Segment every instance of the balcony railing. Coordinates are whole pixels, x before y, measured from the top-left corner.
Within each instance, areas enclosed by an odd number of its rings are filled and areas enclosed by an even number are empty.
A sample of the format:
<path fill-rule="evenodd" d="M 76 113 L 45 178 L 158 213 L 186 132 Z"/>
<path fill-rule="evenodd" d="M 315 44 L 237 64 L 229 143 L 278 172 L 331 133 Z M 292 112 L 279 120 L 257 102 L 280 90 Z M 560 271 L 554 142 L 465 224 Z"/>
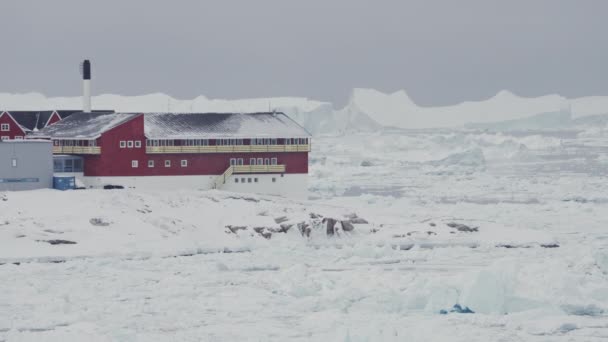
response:
<path fill-rule="evenodd" d="M 53 146 L 53 153 L 56 154 L 101 154 L 101 147 L 97 146 Z"/>
<path fill-rule="evenodd" d="M 285 173 L 286 165 L 236 165 L 232 167 L 234 168 L 233 173 Z"/>
<path fill-rule="evenodd" d="M 146 153 L 151 154 L 167 153 L 171 154 L 186 153 L 230 153 L 234 152 L 239 153 L 264 152 L 310 152 L 311 150 L 310 144 L 303 145 L 239 145 L 217 146 L 146 146 Z"/>

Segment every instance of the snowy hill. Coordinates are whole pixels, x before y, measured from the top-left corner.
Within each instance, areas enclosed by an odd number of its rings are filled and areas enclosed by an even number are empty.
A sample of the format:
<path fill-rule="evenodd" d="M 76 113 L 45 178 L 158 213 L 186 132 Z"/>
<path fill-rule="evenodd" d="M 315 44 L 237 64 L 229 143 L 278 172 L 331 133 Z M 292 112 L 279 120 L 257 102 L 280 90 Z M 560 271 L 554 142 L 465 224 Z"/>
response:
<path fill-rule="evenodd" d="M 475 102 L 464 102 L 453 106 L 433 107 L 420 107 L 402 90 L 391 94 L 387 94 L 371 89 L 354 89 L 347 105 L 339 110 L 334 104 L 300 97 L 284 97 L 230 100 L 220 99 L 210 99 L 202 95 L 191 100 L 180 100 L 161 93 L 137 96 L 101 95 L 93 97 L 93 108 L 102 109 L 112 109 L 125 112 L 249 112 L 274 110 L 283 111 L 301 124 L 313 134 L 334 134 L 338 133 L 375 131 L 383 127 L 392 127 L 406 129 L 441 128 L 461 128 L 468 124 L 483 124 L 526 119 L 539 114 L 561 112 L 567 109 L 571 112 L 573 119 L 593 115 L 608 114 L 608 96 L 568 99 L 558 95 L 550 95 L 534 98 L 521 97 L 507 91 L 502 91 L 487 100 Z M 0 94 L 0 110 L 11 110 L 74 109 L 81 107 L 81 97 L 47 97 L 39 93 L 17 94 L 5 94 Z M 518 121 L 517 127 L 527 128 L 525 121 Z M 531 121 L 537 130 L 539 122 L 535 119 Z"/>

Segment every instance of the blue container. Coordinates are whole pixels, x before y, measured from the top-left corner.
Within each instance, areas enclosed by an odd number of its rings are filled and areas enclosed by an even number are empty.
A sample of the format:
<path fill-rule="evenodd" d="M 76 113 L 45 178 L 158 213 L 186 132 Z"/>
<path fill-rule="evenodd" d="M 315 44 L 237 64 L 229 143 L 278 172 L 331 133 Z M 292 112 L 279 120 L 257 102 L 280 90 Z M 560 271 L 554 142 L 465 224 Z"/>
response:
<path fill-rule="evenodd" d="M 59 177 L 55 176 L 54 178 L 53 176 L 53 188 L 59 190 L 71 190 L 75 189 L 75 177 Z"/>

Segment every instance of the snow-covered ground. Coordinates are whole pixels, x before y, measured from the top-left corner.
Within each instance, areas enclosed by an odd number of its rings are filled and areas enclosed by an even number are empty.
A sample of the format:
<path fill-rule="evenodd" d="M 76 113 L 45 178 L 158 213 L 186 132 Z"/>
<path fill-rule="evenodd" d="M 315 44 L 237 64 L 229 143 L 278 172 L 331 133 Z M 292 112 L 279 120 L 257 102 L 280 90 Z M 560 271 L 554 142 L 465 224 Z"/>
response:
<path fill-rule="evenodd" d="M 305 201 L 211 191 L 157 192 L 138 190 L 37 191 L 0 194 L 0 341 L 495 341 L 606 341 L 608 337 L 608 138 L 600 126 L 594 130 L 535 133 L 484 133 L 469 131 L 410 131 L 390 130 L 314 139 L 311 160 L 310 198 Z M 328 238 L 323 218 L 337 219 L 337 234 Z M 456 304 L 475 313 L 455 313 Z"/>

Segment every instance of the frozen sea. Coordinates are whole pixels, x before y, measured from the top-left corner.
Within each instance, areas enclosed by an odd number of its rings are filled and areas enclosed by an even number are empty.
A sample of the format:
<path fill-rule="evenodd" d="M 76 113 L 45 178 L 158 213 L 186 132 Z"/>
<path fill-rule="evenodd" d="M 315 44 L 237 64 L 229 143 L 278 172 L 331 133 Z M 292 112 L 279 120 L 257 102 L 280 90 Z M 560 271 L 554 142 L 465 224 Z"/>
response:
<path fill-rule="evenodd" d="M 608 341 L 608 136 L 596 131 L 582 132 L 569 131 L 497 133 L 465 131 L 388 131 L 314 138 L 310 164 L 310 199 L 302 201 L 198 191 L 162 193 L 133 190 L 65 192 L 42 191 L 0 194 L 0 286 L 0 341 L 490 341 Z M 232 234 L 224 229 L 228 225 L 272 225 L 279 216 L 297 222 L 319 215 L 339 218 L 354 212 L 370 223 L 357 225 L 354 231 L 327 238 L 324 229 L 314 229 L 306 239 L 295 228 L 267 239 L 246 230 Z M 51 238 L 78 242 L 72 245 L 49 245 Z M 454 312 L 454 305 L 470 309 L 473 313 Z M 93 216 L 108 225 L 90 225 Z"/>

